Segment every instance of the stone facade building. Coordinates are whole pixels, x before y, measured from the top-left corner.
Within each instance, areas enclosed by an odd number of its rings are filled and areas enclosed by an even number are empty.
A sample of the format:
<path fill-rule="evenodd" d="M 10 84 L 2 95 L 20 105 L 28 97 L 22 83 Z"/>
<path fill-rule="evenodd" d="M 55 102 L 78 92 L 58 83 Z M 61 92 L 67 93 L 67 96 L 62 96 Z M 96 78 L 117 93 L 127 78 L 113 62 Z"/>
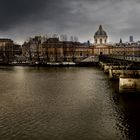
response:
<path fill-rule="evenodd" d="M 0 41 L 0 63 L 11 63 L 13 60 L 14 62 L 14 60 L 17 55 L 21 55 L 22 53 L 21 46 L 14 43 L 13 40 L 4 38 L 1 38 Z"/>
<path fill-rule="evenodd" d="M 113 45 L 107 43 L 108 36 L 106 32 L 103 30 L 102 25 L 100 25 L 98 30 L 97 31 L 96 33 L 95 31 L 94 40 L 93 48 L 94 50 L 94 55 L 109 54 L 113 53 L 112 52 Z"/>
<path fill-rule="evenodd" d="M 79 42 L 67 41 L 60 41 L 59 38 L 49 38 L 42 42 L 41 37 L 33 37 L 29 42 L 25 42 L 22 47 L 23 52 L 22 55 L 28 59 L 28 61 L 34 62 L 39 61 L 44 62 L 42 63 L 51 62 L 61 62 L 65 61 L 69 62 L 74 61 L 79 61 L 89 56 L 89 55 L 93 55 L 92 49 L 88 46 Z"/>
<path fill-rule="evenodd" d="M 93 46 L 94 50 L 94 55 L 101 55 L 101 54 L 105 55 L 122 56 L 140 56 L 140 43 L 136 42 L 131 42 L 123 43 L 122 40 L 122 38 L 119 43 L 109 44 L 107 41 L 108 37 L 107 33 L 103 30 L 102 25 L 100 25 L 98 30 L 97 31 L 94 36 L 94 42 Z"/>
<path fill-rule="evenodd" d="M 24 43 L 22 46 L 22 56 L 26 59 L 24 60 L 29 61 L 33 63 L 37 61 L 40 61 L 44 63 L 51 62 L 66 62 L 64 61 L 70 62 L 74 61 L 75 62 L 81 61 L 86 58 L 88 57 L 102 55 L 117 55 L 115 56 L 124 55 L 135 55 L 139 56 L 140 54 L 140 45 L 137 43 L 122 43 L 122 41 L 119 43 L 109 44 L 108 41 L 108 37 L 107 33 L 103 30 L 102 25 L 100 25 L 98 30 L 95 32 L 94 37 L 94 43 L 92 44 L 88 43 L 86 44 L 74 41 L 60 41 L 58 37 L 43 38 L 43 37 L 39 36 L 35 36 L 35 37 L 30 39 L 29 41 Z"/>
<path fill-rule="evenodd" d="M 108 39 L 107 33 L 103 30 L 102 25 L 100 25 L 98 30 L 97 31 L 94 36 L 94 41 L 96 45 L 101 44 L 106 44 L 107 42 L 107 37 Z"/>

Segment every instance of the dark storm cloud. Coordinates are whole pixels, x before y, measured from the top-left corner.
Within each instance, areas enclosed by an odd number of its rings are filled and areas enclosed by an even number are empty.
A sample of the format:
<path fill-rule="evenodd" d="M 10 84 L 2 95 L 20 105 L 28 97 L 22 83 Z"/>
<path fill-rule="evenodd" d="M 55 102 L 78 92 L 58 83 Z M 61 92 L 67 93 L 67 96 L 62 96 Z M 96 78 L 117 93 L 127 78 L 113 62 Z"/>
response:
<path fill-rule="evenodd" d="M 10 28 L 12 28 L 18 24 L 19 24 L 22 22 L 40 22 L 43 20 L 53 21 L 64 18 L 65 17 L 63 17 L 65 13 L 69 12 L 69 7 L 64 0 L 26 0 L 10 0 L 12 1 L 6 0 L 0 0 L 0 18 L 1 20 L 0 25 L 0 29 L 2 30 L 6 30 Z"/>
<path fill-rule="evenodd" d="M 37 14 L 37 12 L 39 12 L 44 8 L 46 7 L 43 4 L 43 0 L 40 0 L 40 6 L 37 4 L 39 3 L 33 0 L 10 0 L 12 1 L 8 0 L 0 0 L 0 18 L 1 20 L 0 25 L 0 29 L 2 30 L 6 30 L 13 27 L 14 26 L 18 24 L 24 20 L 28 19 L 29 15 L 33 14 L 33 13 Z"/>
<path fill-rule="evenodd" d="M 139 29 L 140 23 L 139 17 L 140 9 L 139 10 L 140 4 L 139 0 L 70 0 L 72 1 L 66 0 L 0 0 L 0 35 L 6 35 L 13 38 L 17 40 L 21 40 L 27 36 L 31 35 L 40 34 L 47 34 L 48 32 L 55 33 L 63 33 L 77 35 L 82 40 L 86 40 L 93 36 L 95 31 L 97 30 L 99 24 L 103 24 L 103 26 L 110 36 L 111 36 L 112 40 L 119 40 L 120 37 L 125 38 L 133 34 L 139 37 L 140 35 L 140 27 Z"/>

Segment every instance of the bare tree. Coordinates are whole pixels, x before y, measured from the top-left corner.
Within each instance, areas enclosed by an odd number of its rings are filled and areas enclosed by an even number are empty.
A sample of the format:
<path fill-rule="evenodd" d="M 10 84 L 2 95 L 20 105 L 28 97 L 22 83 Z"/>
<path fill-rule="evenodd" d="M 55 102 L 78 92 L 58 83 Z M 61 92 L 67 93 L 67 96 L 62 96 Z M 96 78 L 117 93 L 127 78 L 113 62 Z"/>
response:
<path fill-rule="evenodd" d="M 61 36 L 60 34 L 60 40 L 62 41 L 63 49 L 63 61 L 66 61 L 67 49 L 67 43 L 66 43 L 68 39 L 67 35 L 66 34 L 62 34 Z"/>
<path fill-rule="evenodd" d="M 75 59 L 76 47 L 76 46 L 78 39 L 78 37 L 72 36 L 71 35 L 70 39 L 72 47 L 71 49 L 72 55 L 72 60 L 74 63 Z"/>
<path fill-rule="evenodd" d="M 40 49 L 39 49 L 41 42 L 41 37 L 40 36 L 36 36 L 34 39 L 35 41 L 36 49 L 37 57 L 37 61 L 40 62 Z"/>
<path fill-rule="evenodd" d="M 76 36 L 74 36 L 73 39 L 74 42 L 78 42 L 78 37 Z"/>
<path fill-rule="evenodd" d="M 60 40 L 63 41 L 67 41 L 68 39 L 68 38 L 66 34 L 62 34 L 61 36 L 60 34 Z"/>
<path fill-rule="evenodd" d="M 70 36 L 70 41 L 73 42 L 74 42 L 74 36 Z"/>
<path fill-rule="evenodd" d="M 53 33 L 52 38 L 58 38 L 58 34 L 54 34 Z"/>
<path fill-rule="evenodd" d="M 32 55 L 31 46 L 31 42 L 30 41 L 26 44 L 25 42 L 25 47 L 27 48 L 29 56 L 29 60 L 31 63 L 32 59 Z"/>

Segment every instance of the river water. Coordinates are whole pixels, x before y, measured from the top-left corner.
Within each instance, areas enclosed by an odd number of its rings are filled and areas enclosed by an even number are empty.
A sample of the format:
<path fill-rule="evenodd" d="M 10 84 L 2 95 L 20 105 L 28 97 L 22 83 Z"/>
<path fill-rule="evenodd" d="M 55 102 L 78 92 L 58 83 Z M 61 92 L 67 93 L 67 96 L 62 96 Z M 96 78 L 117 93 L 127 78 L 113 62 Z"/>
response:
<path fill-rule="evenodd" d="M 130 140 L 139 139 L 140 125 L 140 95 L 120 95 L 118 92 L 118 83 L 109 81 L 107 76 L 98 68 L 75 67 L 67 68 L 44 68 L 22 67 L 1 67 L 0 70 L 0 140 Z"/>

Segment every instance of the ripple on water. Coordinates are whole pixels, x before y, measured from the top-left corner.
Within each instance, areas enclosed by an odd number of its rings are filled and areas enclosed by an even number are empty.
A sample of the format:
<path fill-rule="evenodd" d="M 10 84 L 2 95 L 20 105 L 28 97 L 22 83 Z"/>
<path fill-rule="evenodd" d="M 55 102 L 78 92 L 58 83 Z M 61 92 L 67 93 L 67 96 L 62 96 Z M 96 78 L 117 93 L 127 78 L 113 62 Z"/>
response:
<path fill-rule="evenodd" d="M 4 70 L 0 70 L 0 96 L 1 94 L 0 102 L 0 139 L 5 140 L 32 140 L 30 139 L 39 140 L 94 140 L 92 139 L 101 140 L 114 140 L 132 138 L 128 135 L 132 134 L 130 130 L 131 128 L 135 136 L 137 132 L 136 128 L 132 129 L 133 124 L 134 122 L 131 115 L 127 115 L 130 113 L 137 113 L 132 111 L 134 106 L 128 106 L 131 104 L 131 100 L 125 100 L 118 95 L 114 89 L 115 86 L 110 83 L 107 76 L 103 72 L 98 69 L 94 68 L 43 68 L 35 69 L 37 68 L 19 67 L 13 67 L 10 71 Z M 139 99 L 136 104 L 139 105 Z"/>

